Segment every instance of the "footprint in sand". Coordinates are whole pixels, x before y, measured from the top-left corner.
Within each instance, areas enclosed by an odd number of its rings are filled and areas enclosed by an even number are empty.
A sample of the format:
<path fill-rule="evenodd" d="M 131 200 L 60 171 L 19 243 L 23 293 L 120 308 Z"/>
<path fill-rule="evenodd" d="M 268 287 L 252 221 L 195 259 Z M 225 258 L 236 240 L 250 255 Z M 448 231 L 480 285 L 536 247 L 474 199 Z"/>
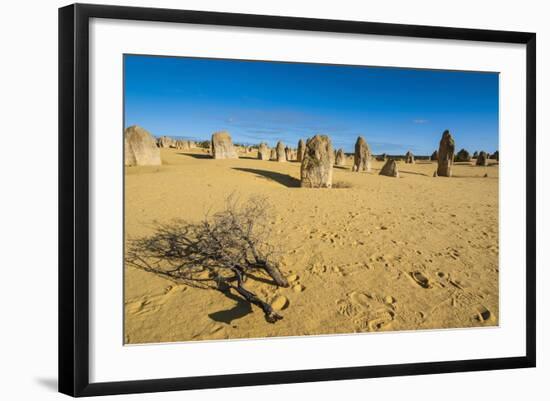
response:
<path fill-rule="evenodd" d="M 479 302 L 484 298 L 479 294 L 475 294 L 459 288 L 451 297 L 451 303 L 452 307 L 458 309 L 458 313 L 465 318 L 469 315 L 471 319 L 479 325 L 479 323 L 486 325 L 494 325 L 497 321 L 496 315 L 490 311 L 487 307 Z"/>
<path fill-rule="evenodd" d="M 174 286 L 166 286 L 161 294 L 150 296 L 146 296 L 135 301 L 127 302 L 125 306 L 126 306 L 126 312 L 129 314 L 138 316 L 153 313 L 158 311 L 166 301 L 168 297 L 178 292 L 174 290 L 178 287 Z"/>
<path fill-rule="evenodd" d="M 430 281 L 427 276 L 423 273 L 419 271 L 415 271 L 410 273 L 410 277 L 412 278 L 414 282 L 423 288 L 427 289 L 432 288 L 432 285 Z"/>
<path fill-rule="evenodd" d="M 228 337 L 227 332 L 227 328 L 222 325 L 218 324 L 210 324 L 192 336 L 192 339 L 199 339 L 203 340 L 208 339 L 212 340 L 226 338 Z"/>
<path fill-rule="evenodd" d="M 300 277 L 296 274 L 292 274 L 287 277 L 287 281 L 291 283 L 296 282 L 299 278 Z"/>
<path fill-rule="evenodd" d="M 448 256 L 455 260 L 457 260 L 461 257 L 460 253 L 457 249 L 450 247 L 449 246 L 446 250 Z"/>
<path fill-rule="evenodd" d="M 482 323 L 491 323 L 495 321 L 495 319 L 492 313 L 485 306 L 481 305 L 479 305 L 474 316 L 474 318 L 478 321 Z"/>
<path fill-rule="evenodd" d="M 155 312 L 160 309 L 160 304 L 148 298 L 146 298 L 139 301 L 128 303 L 126 310 L 129 314 L 138 316 Z"/>
<path fill-rule="evenodd" d="M 337 266 L 333 266 L 331 271 L 337 275 L 344 277 L 346 275 L 343 271 L 341 267 Z"/>
<path fill-rule="evenodd" d="M 348 295 L 346 299 L 341 299 L 336 302 L 338 311 L 342 315 L 352 320 L 357 331 L 379 331 L 390 327 L 396 316 L 394 305 L 395 300 L 392 296 L 380 297 L 374 294 L 363 293 L 354 291 Z M 393 302 L 388 302 L 390 300 Z"/>

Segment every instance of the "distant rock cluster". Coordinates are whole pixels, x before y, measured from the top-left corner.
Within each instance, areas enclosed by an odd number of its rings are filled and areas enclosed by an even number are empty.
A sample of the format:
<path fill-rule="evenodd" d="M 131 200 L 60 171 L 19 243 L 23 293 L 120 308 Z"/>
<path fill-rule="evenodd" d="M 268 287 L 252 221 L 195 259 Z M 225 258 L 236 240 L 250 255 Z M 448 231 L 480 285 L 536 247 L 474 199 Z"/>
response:
<path fill-rule="evenodd" d="M 175 141 L 171 138 L 167 136 L 162 136 L 157 139 L 157 146 L 160 148 L 167 148 L 171 147 L 174 142 Z"/>
<path fill-rule="evenodd" d="M 347 166 L 347 156 L 342 147 L 335 151 L 329 136 L 319 134 L 305 140 L 300 138 L 295 149 L 279 140 L 274 148 L 270 148 L 267 143 L 263 142 L 256 146 L 244 145 L 235 146 L 228 131 L 220 131 L 212 134 L 211 140 L 199 142 L 199 146 L 210 152 L 213 159 L 239 159 L 238 153 L 250 154 L 257 150 L 257 159 L 262 161 L 295 162 L 301 163 L 300 174 L 301 186 L 311 188 L 332 188 L 333 166 L 342 167 Z M 198 146 L 194 141 L 177 139 L 166 136 L 156 138 L 140 126 L 132 126 L 125 129 L 125 166 L 161 165 L 160 148 L 172 148 L 184 150 L 190 150 Z M 438 148 L 429 156 L 418 156 L 419 160 L 437 161 L 437 167 L 433 177 L 451 177 L 454 162 L 471 163 L 473 157 L 476 166 L 488 166 L 488 159 L 499 160 L 498 150 L 491 155 L 484 151 L 475 151 L 472 156 L 465 148 L 455 153 L 455 142 L 449 130 L 444 130 Z M 374 154 L 363 136 L 358 136 L 356 140 L 351 171 L 356 172 L 370 172 Z M 399 178 L 398 160 L 404 160 L 405 164 L 415 164 L 415 155 L 409 150 L 404 156 L 389 156 L 385 154 L 377 155 L 375 160 L 385 162 L 378 175 Z"/>
<path fill-rule="evenodd" d="M 171 147 L 178 149 L 185 150 L 190 150 L 196 147 L 195 143 L 193 141 L 187 140 L 175 140 L 172 145 Z"/>
<path fill-rule="evenodd" d="M 345 166 L 346 164 L 346 157 L 344 152 L 342 148 L 341 148 L 336 152 L 335 161 L 335 165 L 338 166 Z"/>
<path fill-rule="evenodd" d="M 378 155 L 376 158 L 377 161 L 381 161 L 385 162 L 388 158 L 386 153 L 385 153 Z"/>
<path fill-rule="evenodd" d="M 270 160 L 271 154 L 271 152 L 267 144 L 263 142 L 259 145 L 258 150 L 258 159 L 263 160 Z"/>
<path fill-rule="evenodd" d="M 285 153 L 287 162 L 288 161 L 292 161 L 295 159 L 295 155 L 293 149 L 288 147 L 285 147 Z"/>
<path fill-rule="evenodd" d="M 458 162 L 470 162 L 471 158 L 470 154 L 467 150 L 463 149 L 459 150 L 461 151 L 458 151 L 455 157 L 455 161 Z"/>

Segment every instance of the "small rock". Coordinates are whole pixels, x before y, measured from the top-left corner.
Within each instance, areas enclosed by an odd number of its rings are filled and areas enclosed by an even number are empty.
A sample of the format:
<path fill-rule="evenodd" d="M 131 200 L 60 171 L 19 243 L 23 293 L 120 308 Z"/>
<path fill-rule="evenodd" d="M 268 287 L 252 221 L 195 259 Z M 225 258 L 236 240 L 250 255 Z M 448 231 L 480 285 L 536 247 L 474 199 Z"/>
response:
<path fill-rule="evenodd" d="M 392 304 L 396 301 L 395 300 L 391 295 L 390 297 L 389 295 L 385 297 L 384 300 L 386 304 Z"/>
<path fill-rule="evenodd" d="M 273 309 L 277 310 L 281 310 L 285 309 L 288 305 L 289 303 L 288 299 L 284 296 L 278 296 L 272 301 L 271 305 Z"/>
<path fill-rule="evenodd" d="M 297 280 L 298 279 L 298 275 L 297 274 L 293 274 L 289 276 L 288 275 L 287 279 L 289 282 L 293 282 Z"/>
<path fill-rule="evenodd" d="M 381 175 L 398 178 L 399 174 L 396 162 L 392 159 L 388 159 L 382 168 L 379 173 L 379 175 Z M 414 161 L 410 162 L 414 164 Z"/>
<path fill-rule="evenodd" d="M 302 292 L 304 290 L 304 286 L 303 286 L 299 284 L 298 284 L 294 286 L 293 289 L 296 292 Z"/>

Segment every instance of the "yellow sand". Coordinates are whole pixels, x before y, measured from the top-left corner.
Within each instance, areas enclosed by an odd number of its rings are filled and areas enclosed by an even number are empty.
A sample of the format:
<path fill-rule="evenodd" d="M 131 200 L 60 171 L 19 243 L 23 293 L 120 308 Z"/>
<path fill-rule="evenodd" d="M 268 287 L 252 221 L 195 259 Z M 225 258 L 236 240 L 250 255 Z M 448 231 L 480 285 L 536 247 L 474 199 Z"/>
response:
<path fill-rule="evenodd" d="M 377 175 L 383 162 L 373 162 L 373 173 L 352 173 L 350 158 L 347 168 L 334 168 L 334 182 L 350 188 L 304 189 L 295 186 L 299 177 L 299 163 L 256 160 L 256 153 L 242 154 L 239 160 L 212 160 L 200 149 L 187 152 L 173 149 L 162 149 L 163 166 L 126 168 L 125 195 L 127 238 L 151 234 L 153 221 L 165 223 L 177 218 L 199 222 L 208 210 L 220 211 L 228 194 L 235 192 L 243 199 L 256 194 L 267 196 L 276 210 L 276 220 L 272 222 L 272 242 L 285 250 L 280 262 L 281 269 L 292 281 L 290 288 L 278 288 L 249 279 L 246 286 L 268 302 L 281 303 L 281 296 L 288 300 L 288 304 L 280 313 L 284 318 L 274 324 L 266 323 L 261 309 L 217 291 L 192 288 L 131 267 L 125 266 L 125 343 L 137 343 L 307 335 L 385 330 L 410 330 L 498 325 L 498 166 L 454 165 L 454 178 L 432 177 L 436 163 L 420 161 L 413 165 L 398 162 L 401 178 L 397 179 Z"/>

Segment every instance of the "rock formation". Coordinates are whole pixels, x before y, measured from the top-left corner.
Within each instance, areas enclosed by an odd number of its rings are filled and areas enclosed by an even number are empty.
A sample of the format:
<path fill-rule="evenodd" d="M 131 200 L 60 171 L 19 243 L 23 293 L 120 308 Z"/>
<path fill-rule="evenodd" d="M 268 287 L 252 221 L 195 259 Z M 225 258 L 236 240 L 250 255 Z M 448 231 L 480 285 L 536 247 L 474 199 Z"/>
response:
<path fill-rule="evenodd" d="M 380 171 L 379 175 L 381 175 L 398 178 L 399 176 L 398 168 L 397 167 L 397 163 L 392 159 L 388 159 Z"/>
<path fill-rule="evenodd" d="M 161 137 L 157 139 L 157 146 L 161 148 L 169 148 L 173 143 L 174 142 L 173 139 L 167 136 L 161 136 Z"/>
<path fill-rule="evenodd" d="M 160 152 L 155 139 L 149 132 L 142 128 L 134 125 L 125 129 L 125 166 L 157 165 L 161 164 Z"/>
<path fill-rule="evenodd" d="M 270 158 L 271 153 L 269 148 L 266 143 L 263 142 L 259 144 L 258 151 L 258 159 L 263 160 L 269 160 Z"/>
<path fill-rule="evenodd" d="M 454 157 L 455 143 L 449 131 L 445 130 L 442 135 L 442 139 L 440 141 L 438 153 L 438 163 L 437 176 L 450 177 L 452 176 L 452 168 Z"/>
<path fill-rule="evenodd" d="M 190 141 L 186 140 L 175 140 L 172 146 L 173 147 L 177 148 L 175 149 L 190 150 L 191 148 L 191 146 Z"/>
<path fill-rule="evenodd" d="M 371 167 L 371 152 L 369 147 L 367 143 L 363 137 L 359 136 L 357 139 L 355 146 L 354 163 L 353 168 L 352 166 L 352 171 L 358 172 L 363 171 L 370 171 Z"/>
<path fill-rule="evenodd" d="M 285 156 L 287 161 L 292 161 L 293 159 L 293 154 L 292 149 L 287 146 L 286 148 L 285 146 Z"/>
<path fill-rule="evenodd" d="M 297 153 L 297 160 L 298 162 L 302 162 L 305 150 L 305 145 L 302 139 L 301 138 L 298 142 Z"/>
<path fill-rule="evenodd" d="M 276 146 L 276 160 L 279 162 L 286 162 L 286 157 L 285 148 L 284 144 L 280 141 L 279 141 Z"/>
<path fill-rule="evenodd" d="M 487 166 L 488 162 L 488 156 L 486 152 L 484 151 L 480 151 L 476 161 L 476 166 Z"/>
<path fill-rule="evenodd" d="M 301 165 L 301 186 L 311 188 L 331 188 L 332 184 L 334 157 L 333 149 L 331 141 L 329 137 L 325 135 L 317 135 L 308 139 L 306 143 L 304 156 Z"/>
<path fill-rule="evenodd" d="M 490 157 L 490 159 L 495 159 L 493 160 L 499 161 L 499 152 L 498 150 L 494 152 Z"/>
<path fill-rule="evenodd" d="M 468 151 L 464 149 L 462 149 L 458 152 L 457 153 L 455 159 L 456 162 L 469 162 L 471 161 L 471 157 Z"/>
<path fill-rule="evenodd" d="M 213 134 L 211 141 L 211 154 L 214 159 L 237 159 L 238 157 L 237 153 L 233 144 L 232 139 L 229 133 L 225 131 L 221 131 Z"/>
<path fill-rule="evenodd" d="M 438 152 L 437 150 L 433 152 L 431 156 L 431 160 L 433 161 L 437 161 L 438 159 Z"/>
<path fill-rule="evenodd" d="M 277 153 L 275 148 L 272 148 L 270 152 L 271 152 L 270 155 L 270 160 L 275 161 L 277 160 Z"/>
<path fill-rule="evenodd" d="M 384 161 L 384 163 L 387 159 L 387 154 L 385 153 L 382 154 L 377 156 L 376 159 L 378 161 Z"/>
<path fill-rule="evenodd" d="M 405 163 L 410 164 L 415 164 L 415 161 L 414 156 L 411 151 L 407 151 L 407 153 L 405 155 Z"/>
<path fill-rule="evenodd" d="M 338 166 L 345 166 L 346 164 L 346 157 L 344 152 L 343 149 L 340 148 L 336 153 L 335 161 L 335 165 Z"/>

